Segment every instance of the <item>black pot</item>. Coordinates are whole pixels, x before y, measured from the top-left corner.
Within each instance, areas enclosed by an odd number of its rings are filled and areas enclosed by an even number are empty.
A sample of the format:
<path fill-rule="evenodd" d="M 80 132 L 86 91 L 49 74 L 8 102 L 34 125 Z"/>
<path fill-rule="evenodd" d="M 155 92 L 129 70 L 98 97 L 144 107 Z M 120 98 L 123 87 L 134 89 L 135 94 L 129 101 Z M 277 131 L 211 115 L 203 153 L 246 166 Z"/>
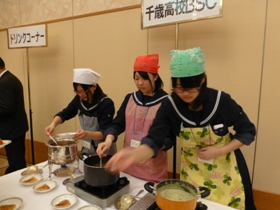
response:
<path fill-rule="evenodd" d="M 117 182 L 119 178 L 119 174 L 113 174 L 108 172 L 104 167 L 105 165 L 112 156 L 113 155 L 106 155 L 108 156 L 102 158 L 102 165 L 100 168 L 100 159 L 98 155 L 93 155 L 95 156 L 90 156 L 84 160 L 84 179 L 86 183 L 87 184 L 94 187 L 108 186 Z"/>

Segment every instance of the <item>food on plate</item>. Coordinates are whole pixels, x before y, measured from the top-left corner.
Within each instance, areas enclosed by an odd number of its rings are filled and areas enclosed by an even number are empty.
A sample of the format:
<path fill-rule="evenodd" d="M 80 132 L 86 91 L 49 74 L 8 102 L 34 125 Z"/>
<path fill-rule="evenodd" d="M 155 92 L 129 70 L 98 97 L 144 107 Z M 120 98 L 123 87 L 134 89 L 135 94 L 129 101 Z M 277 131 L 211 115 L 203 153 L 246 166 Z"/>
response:
<path fill-rule="evenodd" d="M 13 210 L 17 207 L 16 206 L 15 204 L 9 204 L 7 205 L 0 205 L 0 210 Z"/>
<path fill-rule="evenodd" d="M 0 138 L 0 145 L 4 144 L 4 143 Z"/>
<path fill-rule="evenodd" d="M 69 207 L 71 204 L 69 200 L 65 199 L 66 200 L 63 200 L 57 204 L 56 203 L 55 207 L 60 208 L 62 208 Z"/>
<path fill-rule="evenodd" d="M 38 181 L 39 180 L 35 177 L 32 177 L 24 181 L 22 182 L 24 183 L 34 183 Z"/>
<path fill-rule="evenodd" d="M 194 196 L 190 193 L 180 189 L 164 189 L 166 190 L 162 190 L 160 193 L 164 198 L 174 201 L 185 201 L 193 199 Z"/>
<path fill-rule="evenodd" d="M 38 191 L 45 191 L 50 189 L 50 187 L 46 184 L 44 184 L 39 187 L 35 189 Z"/>

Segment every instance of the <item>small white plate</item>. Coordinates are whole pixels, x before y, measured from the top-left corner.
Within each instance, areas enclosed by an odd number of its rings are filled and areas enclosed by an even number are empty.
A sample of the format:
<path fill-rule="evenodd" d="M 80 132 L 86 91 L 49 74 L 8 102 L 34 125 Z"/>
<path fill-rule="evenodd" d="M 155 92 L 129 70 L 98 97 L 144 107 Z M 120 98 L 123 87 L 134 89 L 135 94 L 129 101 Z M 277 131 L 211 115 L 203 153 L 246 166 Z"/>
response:
<path fill-rule="evenodd" d="M 66 133 L 63 133 L 57 134 L 57 137 L 64 139 L 70 139 L 68 138 L 72 139 L 76 134 L 76 132 L 70 132 Z"/>
<path fill-rule="evenodd" d="M 51 202 L 52 207 L 55 209 L 67 209 L 71 207 L 76 203 L 78 199 L 77 198 L 74 194 L 62 194 L 64 195 L 60 195 L 54 198 Z M 56 205 L 60 203 L 60 202 L 64 200 L 68 200 L 70 202 L 70 206 L 64 207 L 56 207 Z"/>
<path fill-rule="evenodd" d="M 11 143 L 11 140 L 2 140 L 3 142 L 4 143 L 0 145 L 0 148 L 2 148 L 6 146 Z"/>
<path fill-rule="evenodd" d="M 94 205 L 86 205 L 88 206 L 84 206 L 78 209 L 79 210 L 102 210 L 102 208 L 98 206 Z"/>
<path fill-rule="evenodd" d="M 57 185 L 58 184 L 54 181 L 50 180 L 44 180 L 46 181 L 42 181 L 36 184 L 33 188 L 34 191 L 38 193 L 45 193 L 50 191 L 54 189 Z M 43 185 L 46 184 L 49 186 L 49 189 L 43 190 L 39 190 L 37 189 Z"/>
<path fill-rule="evenodd" d="M 24 176 L 20 179 L 20 183 L 24 185 L 32 185 L 39 182 L 43 178 L 41 174 L 29 174 L 31 175 Z M 33 177 L 37 179 L 37 180 L 33 182 L 24 182 L 32 178 Z"/>
<path fill-rule="evenodd" d="M 3 205 L 14 205 L 12 204 L 16 205 L 15 210 L 20 209 L 18 208 L 22 205 L 23 201 L 21 198 L 17 197 L 10 197 L 12 198 L 8 198 L 0 201 L 0 207 Z"/>

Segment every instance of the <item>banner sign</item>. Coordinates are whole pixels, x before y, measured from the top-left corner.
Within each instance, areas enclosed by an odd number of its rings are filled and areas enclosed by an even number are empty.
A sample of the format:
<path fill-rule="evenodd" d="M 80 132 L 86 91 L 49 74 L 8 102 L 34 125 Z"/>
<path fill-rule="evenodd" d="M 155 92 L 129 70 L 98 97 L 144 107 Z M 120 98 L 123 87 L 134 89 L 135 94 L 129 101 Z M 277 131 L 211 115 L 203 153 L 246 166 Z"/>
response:
<path fill-rule="evenodd" d="M 38 26 L 33 26 L 14 28 L 8 29 L 8 44 L 9 48 L 16 48 L 31 47 L 42 46 L 46 46 L 46 37 L 47 39 L 46 32 L 46 25 L 36 25 Z"/>
<path fill-rule="evenodd" d="M 145 28 L 174 23 L 204 19 L 208 18 L 221 17 L 222 15 L 222 0 L 142 0 L 142 28 Z"/>

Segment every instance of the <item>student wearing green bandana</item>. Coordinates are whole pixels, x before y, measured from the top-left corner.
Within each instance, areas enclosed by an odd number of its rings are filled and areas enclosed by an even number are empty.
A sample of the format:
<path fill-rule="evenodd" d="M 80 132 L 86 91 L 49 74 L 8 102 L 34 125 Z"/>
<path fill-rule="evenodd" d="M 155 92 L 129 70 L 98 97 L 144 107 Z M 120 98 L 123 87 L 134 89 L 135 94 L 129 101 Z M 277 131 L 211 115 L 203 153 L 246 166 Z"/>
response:
<path fill-rule="evenodd" d="M 162 102 L 152 126 L 147 136 L 143 138 L 139 147 L 133 150 L 121 150 L 111 158 L 107 165 L 110 171 L 122 171 L 129 167 L 132 163 L 140 163 L 156 156 L 158 151 L 163 148 L 168 148 L 175 143 L 163 141 L 169 132 L 179 137 L 181 141 L 181 160 L 180 179 L 188 182 L 196 186 L 203 186 L 207 187 L 211 190 L 211 194 L 206 199 L 241 210 L 255 210 L 250 177 L 245 160 L 240 149 L 244 145 L 250 145 L 255 139 L 256 130 L 254 125 L 243 110 L 242 107 L 233 100 L 230 95 L 222 91 L 207 87 L 207 78 L 204 66 L 204 55 L 200 48 L 193 48 L 186 50 L 172 50 L 170 66 L 173 91 L 171 95 Z M 229 132 L 229 127 L 232 127 L 234 132 Z"/>

